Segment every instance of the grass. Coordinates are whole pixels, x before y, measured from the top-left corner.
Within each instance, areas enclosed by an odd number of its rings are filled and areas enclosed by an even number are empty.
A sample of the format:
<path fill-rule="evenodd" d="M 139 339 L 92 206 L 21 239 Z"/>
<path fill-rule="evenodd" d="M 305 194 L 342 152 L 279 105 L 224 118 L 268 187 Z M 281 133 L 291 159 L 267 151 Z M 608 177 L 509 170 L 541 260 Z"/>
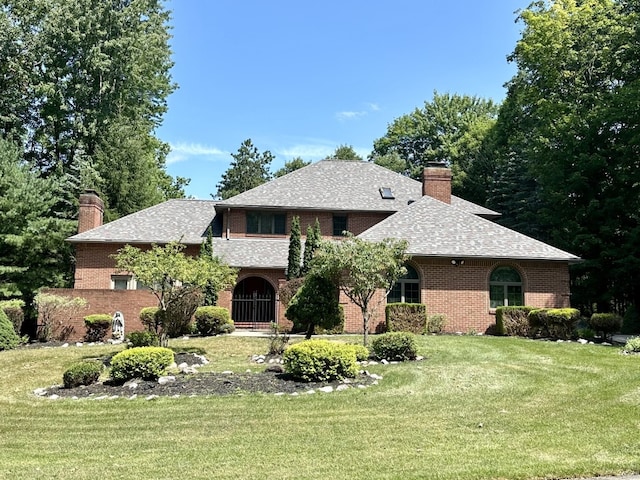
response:
<path fill-rule="evenodd" d="M 380 385 L 364 390 L 353 389 L 339 393 L 292 396 L 257 395 L 144 400 L 52 400 L 35 398 L 31 393 L 36 388 L 61 383 L 62 372 L 76 360 L 114 353 L 116 346 L 0 351 L 0 479 L 180 478 L 201 479 L 329 478 L 336 479 L 535 479 L 621 474 L 640 471 L 640 356 L 622 356 L 617 348 L 507 338 L 430 336 L 419 338 L 419 353 L 426 356 L 426 361 L 370 368 L 385 376 Z M 250 354 L 265 352 L 268 340 L 241 336 L 173 341 L 172 346 L 203 348 L 212 362 L 206 369 L 246 371 Z"/>

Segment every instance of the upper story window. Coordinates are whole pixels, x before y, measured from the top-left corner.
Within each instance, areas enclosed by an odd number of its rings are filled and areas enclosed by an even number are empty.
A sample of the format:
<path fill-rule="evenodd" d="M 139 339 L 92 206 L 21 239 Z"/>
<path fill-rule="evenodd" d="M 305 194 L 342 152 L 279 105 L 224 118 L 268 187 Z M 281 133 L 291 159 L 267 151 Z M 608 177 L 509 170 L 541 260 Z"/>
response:
<path fill-rule="evenodd" d="M 387 303 L 420 303 L 420 280 L 417 272 L 411 265 L 404 265 L 408 272 L 396 282 L 387 296 Z"/>
<path fill-rule="evenodd" d="M 111 275 L 111 289 L 118 290 L 143 290 L 150 288 L 141 282 L 131 275 Z"/>
<path fill-rule="evenodd" d="M 284 235 L 286 232 L 286 214 L 282 213 L 276 213 L 261 211 L 248 211 L 246 214 L 246 233 L 251 234 L 271 234 Z"/>
<path fill-rule="evenodd" d="M 333 215 L 333 236 L 344 236 L 344 232 L 348 230 L 347 215 Z"/>
<path fill-rule="evenodd" d="M 524 301 L 521 276 L 514 268 L 506 266 L 499 266 L 492 271 L 490 278 L 489 286 L 490 294 L 490 308 L 496 308 L 500 306 L 519 306 L 524 305 Z"/>

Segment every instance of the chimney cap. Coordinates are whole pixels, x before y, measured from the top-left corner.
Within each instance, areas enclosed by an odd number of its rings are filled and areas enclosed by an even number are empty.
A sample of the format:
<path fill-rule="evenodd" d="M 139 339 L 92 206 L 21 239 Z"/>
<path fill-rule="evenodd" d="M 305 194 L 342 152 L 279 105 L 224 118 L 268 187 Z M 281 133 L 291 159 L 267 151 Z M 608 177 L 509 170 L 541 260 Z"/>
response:
<path fill-rule="evenodd" d="M 447 168 L 449 167 L 447 162 L 443 160 L 437 160 L 435 161 L 431 161 L 427 162 L 427 168 Z"/>

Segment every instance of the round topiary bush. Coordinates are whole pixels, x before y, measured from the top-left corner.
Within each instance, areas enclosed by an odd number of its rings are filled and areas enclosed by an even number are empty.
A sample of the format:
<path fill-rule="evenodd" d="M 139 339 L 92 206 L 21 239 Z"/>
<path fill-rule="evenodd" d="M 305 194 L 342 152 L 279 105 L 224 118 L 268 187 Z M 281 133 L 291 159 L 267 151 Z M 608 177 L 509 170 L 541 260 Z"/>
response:
<path fill-rule="evenodd" d="M 159 325 L 159 320 L 158 315 L 159 307 L 146 307 L 142 308 L 139 315 L 141 322 L 147 329 L 155 331 Z"/>
<path fill-rule="evenodd" d="M 629 354 L 633 353 L 637 354 L 640 353 L 640 337 L 632 337 L 627 340 L 627 341 L 625 345 L 621 350 L 625 353 L 629 353 Z"/>
<path fill-rule="evenodd" d="M 134 331 L 136 332 L 131 332 L 126 335 L 126 339 L 129 344 L 129 346 L 133 348 L 137 347 L 154 346 L 160 346 L 160 341 L 159 336 L 155 332 L 147 331 Z"/>
<path fill-rule="evenodd" d="M 83 361 L 72 365 L 63 373 L 63 383 L 65 388 L 72 388 L 85 385 L 91 385 L 97 381 L 104 368 L 101 363 L 94 361 Z"/>
<path fill-rule="evenodd" d="M 283 363 L 285 372 L 291 375 L 294 379 L 304 381 L 330 381 L 355 377 L 357 373 L 356 352 L 352 345 L 322 340 L 307 340 L 293 345 L 286 349 L 283 355 Z"/>
<path fill-rule="evenodd" d="M 84 317 L 84 321 L 86 330 L 85 336 L 85 340 L 89 342 L 98 342 L 103 341 L 111 325 L 112 319 L 111 315 L 107 314 L 92 314 Z"/>
<path fill-rule="evenodd" d="M 198 308 L 195 313 L 195 319 L 198 331 L 201 335 L 207 336 L 210 335 L 216 335 L 222 333 L 231 333 L 235 328 L 228 309 L 223 307 L 215 306 L 204 306 Z"/>
<path fill-rule="evenodd" d="M 372 342 L 372 349 L 376 357 L 380 359 L 404 361 L 416 359 L 417 353 L 417 344 L 415 335 L 407 332 L 389 332 L 376 337 Z"/>
<path fill-rule="evenodd" d="M 162 347 L 137 347 L 122 351 L 115 355 L 111 361 L 111 378 L 117 382 L 124 382 L 131 379 L 138 378 L 153 380 L 164 374 L 167 367 L 173 363 L 174 359 L 174 354 L 172 350 Z"/>
<path fill-rule="evenodd" d="M 14 327 L 12 323 L 4 312 L 4 311 L 0 309 L 0 351 L 12 349 L 16 347 L 20 342 L 20 337 L 15 333 Z"/>
<path fill-rule="evenodd" d="M 613 333 L 618 332 L 622 326 L 622 317 L 613 313 L 593 313 L 589 321 L 589 327 L 597 332 L 601 332 L 605 338 Z"/>

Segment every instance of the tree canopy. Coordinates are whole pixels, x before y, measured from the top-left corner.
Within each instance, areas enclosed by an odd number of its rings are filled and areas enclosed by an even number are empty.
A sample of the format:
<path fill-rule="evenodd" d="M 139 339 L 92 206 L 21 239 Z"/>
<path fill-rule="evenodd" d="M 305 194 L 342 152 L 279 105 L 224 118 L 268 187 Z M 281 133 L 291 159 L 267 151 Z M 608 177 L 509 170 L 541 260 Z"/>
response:
<path fill-rule="evenodd" d="M 364 345 L 367 346 L 370 326 L 370 320 L 379 305 L 385 301 L 386 296 L 396 282 L 406 271 L 404 265 L 409 258 L 406 253 L 407 245 L 406 240 L 386 239 L 380 242 L 371 242 L 349 235 L 343 241 L 323 241 L 311 264 L 311 274 L 317 275 L 323 278 L 333 279 L 345 295 L 361 309 L 363 319 Z M 382 296 L 379 291 L 385 292 Z"/>
<path fill-rule="evenodd" d="M 253 144 L 251 139 L 246 139 L 241 145 L 236 153 L 231 155 L 234 159 L 229 168 L 223 175 L 220 182 L 217 185 L 217 191 L 213 198 L 222 199 L 227 199 L 263 184 L 271 179 L 270 166 L 274 157 L 268 150 L 261 153 Z"/>
<path fill-rule="evenodd" d="M 389 126 L 385 135 L 374 141 L 374 149 L 371 159 L 379 164 L 419 180 L 424 167 L 430 162 L 447 162 L 452 168 L 454 193 L 464 197 L 468 174 L 479 155 L 483 139 L 495 120 L 498 113 L 498 105 L 492 101 L 473 96 L 454 94 L 440 94 L 434 91 L 433 100 L 424 102 L 424 107 L 394 120 Z M 388 157 L 395 153 L 399 157 Z"/>

